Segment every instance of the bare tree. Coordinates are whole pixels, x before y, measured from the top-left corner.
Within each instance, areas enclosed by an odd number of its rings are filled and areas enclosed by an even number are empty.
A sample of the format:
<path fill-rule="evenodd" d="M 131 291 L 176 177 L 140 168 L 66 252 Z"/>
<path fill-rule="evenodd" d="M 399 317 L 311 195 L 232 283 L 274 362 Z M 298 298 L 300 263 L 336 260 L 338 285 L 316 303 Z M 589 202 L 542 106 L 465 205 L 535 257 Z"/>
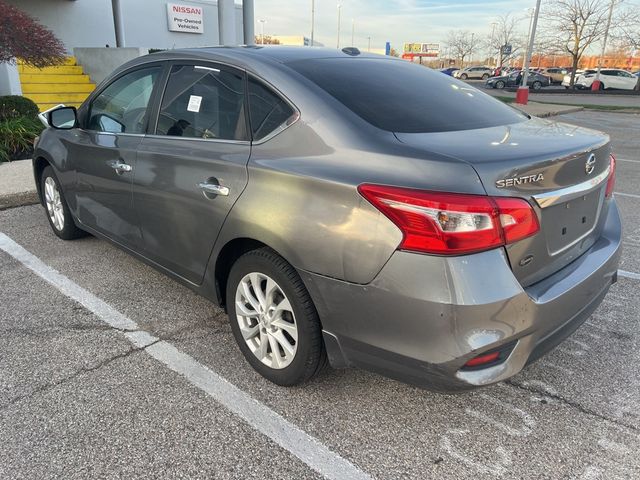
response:
<path fill-rule="evenodd" d="M 517 57 L 524 46 L 525 42 L 519 32 L 519 24 L 521 20 L 508 13 L 498 17 L 495 22 L 496 24 L 493 36 L 487 39 L 486 44 L 488 48 L 491 52 L 491 56 L 498 54 L 498 66 L 500 67 L 511 59 Z M 504 55 L 503 48 L 506 45 L 511 45 L 511 54 Z"/>
<path fill-rule="evenodd" d="M 621 48 L 627 49 L 633 52 L 640 49 L 640 5 L 627 4 L 625 9 L 619 13 L 617 22 L 613 24 L 614 26 L 611 32 L 611 39 Z M 625 19 L 621 23 L 620 19 Z"/>
<path fill-rule="evenodd" d="M 605 32 L 610 0 L 547 0 L 542 10 L 541 15 L 547 30 L 547 37 L 556 39 L 558 47 L 571 56 L 572 60 L 572 69 L 570 81 L 572 87 L 575 81 L 575 74 L 582 56 L 589 47 L 601 40 Z"/>
<path fill-rule="evenodd" d="M 475 48 L 473 41 L 474 34 L 467 30 L 451 30 L 448 34 L 446 43 L 450 50 L 450 54 L 460 61 L 460 66 L 463 67 L 465 58 L 471 54 Z"/>
<path fill-rule="evenodd" d="M 628 4 L 625 10 L 619 13 L 619 18 L 626 20 L 621 22 L 618 20 L 611 32 L 611 37 L 615 47 L 621 51 L 628 53 L 630 59 L 640 48 L 640 6 L 636 5 Z M 640 77 L 635 87 L 635 90 L 640 90 Z M 629 65 L 631 68 L 631 60 Z"/>

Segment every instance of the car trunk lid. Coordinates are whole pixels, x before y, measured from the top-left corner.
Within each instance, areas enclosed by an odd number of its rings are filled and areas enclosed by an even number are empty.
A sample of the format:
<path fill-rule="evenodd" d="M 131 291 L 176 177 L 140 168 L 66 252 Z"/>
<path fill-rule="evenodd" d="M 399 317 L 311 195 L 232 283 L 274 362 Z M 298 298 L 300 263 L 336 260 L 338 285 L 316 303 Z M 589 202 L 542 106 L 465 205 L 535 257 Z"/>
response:
<path fill-rule="evenodd" d="M 568 264 L 591 247 L 601 232 L 606 181 L 609 170 L 609 137 L 602 133 L 579 127 L 537 119 L 532 119 L 520 123 L 490 128 L 452 132 L 395 134 L 400 142 L 435 153 L 446 154 L 471 165 L 476 171 L 488 194 L 494 196 L 520 197 L 529 201 L 537 213 L 541 229 L 538 234 L 507 246 L 506 251 L 514 273 L 524 287 L 548 276 Z"/>

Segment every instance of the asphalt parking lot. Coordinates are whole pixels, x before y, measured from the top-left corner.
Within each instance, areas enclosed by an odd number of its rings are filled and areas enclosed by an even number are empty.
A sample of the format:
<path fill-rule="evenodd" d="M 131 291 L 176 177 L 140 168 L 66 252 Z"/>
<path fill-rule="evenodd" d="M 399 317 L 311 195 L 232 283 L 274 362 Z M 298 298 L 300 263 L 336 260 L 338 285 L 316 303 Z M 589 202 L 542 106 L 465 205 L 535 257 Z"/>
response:
<path fill-rule="evenodd" d="M 496 479 L 640 479 L 640 337 L 638 325 L 640 316 L 640 120 L 638 115 L 579 111 L 559 119 L 610 132 L 618 161 L 616 196 L 625 226 L 622 274 L 597 312 L 569 339 L 546 357 L 507 382 L 470 393 L 446 395 L 432 393 L 358 370 L 326 370 L 316 381 L 300 388 L 285 389 L 266 382 L 249 367 L 237 348 L 224 313 L 207 301 L 102 240 L 90 237 L 72 242 L 60 241 L 51 231 L 41 206 L 27 206 L 0 211 L 0 478 L 264 478 Z"/>
<path fill-rule="evenodd" d="M 582 91 L 570 93 L 566 93 L 565 87 L 555 84 L 550 86 L 544 87 L 539 91 L 534 91 L 530 89 L 529 101 L 533 102 L 554 103 L 568 105 L 582 105 L 586 104 L 598 106 L 602 108 L 609 107 L 624 107 L 636 109 L 640 109 L 640 95 L 621 94 L 625 92 L 618 91 L 615 94 L 608 90 L 603 93 L 598 92 L 593 94 L 589 91 Z M 493 96 L 516 98 L 516 92 L 509 89 L 485 88 L 485 81 L 477 80 L 469 80 L 466 82 Z"/>

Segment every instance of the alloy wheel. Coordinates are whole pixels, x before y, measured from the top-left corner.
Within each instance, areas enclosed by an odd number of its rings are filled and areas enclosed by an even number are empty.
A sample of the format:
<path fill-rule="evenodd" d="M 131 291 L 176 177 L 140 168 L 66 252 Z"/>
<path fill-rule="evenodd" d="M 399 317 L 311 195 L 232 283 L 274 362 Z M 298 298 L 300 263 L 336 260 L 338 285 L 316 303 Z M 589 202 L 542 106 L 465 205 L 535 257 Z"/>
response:
<path fill-rule="evenodd" d="M 64 211 L 61 196 L 55 181 L 52 177 L 46 177 L 44 184 L 46 208 L 52 224 L 56 230 L 61 231 L 64 229 Z"/>
<path fill-rule="evenodd" d="M 236 318 L 245 342 L 253 354 L 264 364 L 274 369 L 282 369 L 288 366 L 293 360 L 296 354 L 298 341 L 298 330 L 294 313 L 290 302 L 279 285 L 270 277 L 262 273 L 253 272 L 244 276 L 237 286 L 235 296 Z"/>

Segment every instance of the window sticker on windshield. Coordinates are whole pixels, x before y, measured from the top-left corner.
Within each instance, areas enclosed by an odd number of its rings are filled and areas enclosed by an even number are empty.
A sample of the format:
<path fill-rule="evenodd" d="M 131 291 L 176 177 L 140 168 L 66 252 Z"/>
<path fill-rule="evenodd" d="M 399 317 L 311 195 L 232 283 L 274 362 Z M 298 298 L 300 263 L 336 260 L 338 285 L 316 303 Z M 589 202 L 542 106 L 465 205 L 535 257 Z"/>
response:
<path fill-rule="evenodd" d="M 187 110 L 191 112 L 196 112 L 196 113 L 200 111 L 201 102 L 203 97 L 199 96 L 191 95 L 188 103 Z"/>

